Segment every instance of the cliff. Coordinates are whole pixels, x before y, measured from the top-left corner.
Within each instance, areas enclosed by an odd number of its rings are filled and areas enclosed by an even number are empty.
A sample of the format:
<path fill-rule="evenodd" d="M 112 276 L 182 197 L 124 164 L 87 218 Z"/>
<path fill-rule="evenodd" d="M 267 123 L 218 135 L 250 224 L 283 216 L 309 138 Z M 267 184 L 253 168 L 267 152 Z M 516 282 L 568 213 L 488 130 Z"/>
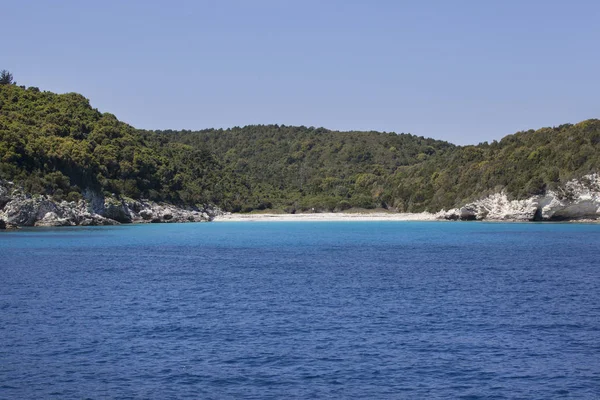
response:
<path fill-rule="evenodd" d="M 458 208 L 447 211 L 443 210 L 437 214 L 438 219 L 456 220 L 531 221 L 600 220 L 600 174 L 589 174 L 578 180 L 572 180 L 561 186 L 556 190 L 549 190 L 545 194 L 534 196 L 521 200 L 510 200 L 505 192 L 494 194 Z"/>
<path fill-rule="evenodd" d="M 106 197 L 99 193 L 90 190 L 84 191 L 84 199 L 77 201 L 55 201 L 50 196 L 42 195 L 29 195 L 12 183 L 0 181 L 0 229 L 12 228 L 22 226 L 84 226 L 115 225 L 121 223 L 140 223 L 197 222 L 210 221 L 217 215 L 222 213 L 219 208 L 210 206 L 202 207 L 178 207 L 172 204 L 160 203 L 144 200 L 135 200 L 124 198 Z"/>

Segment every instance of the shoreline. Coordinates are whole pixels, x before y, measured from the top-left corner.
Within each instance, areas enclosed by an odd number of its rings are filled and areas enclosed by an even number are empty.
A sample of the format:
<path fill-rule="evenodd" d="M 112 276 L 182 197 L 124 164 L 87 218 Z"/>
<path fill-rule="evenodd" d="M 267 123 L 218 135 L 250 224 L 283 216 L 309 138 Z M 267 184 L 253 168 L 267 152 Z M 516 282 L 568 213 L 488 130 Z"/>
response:
<path fill-rule="evenodd" d="M 435 214 L 426 212 L 420 213 L 391 213 L 375 212 L 373 213 L 310 213 L 288 214 L 269 213 L 255 214 L 243 214 L 239 213 L 216 216 L 211 222 L 304 222 L 329 222 L 352 221 L 395 221 L 436 222 L 478 222 L 501 223 L 574 223 L 599 224 L 600 220 L 586 219 L 576 219 L 557 221 L 547 220 L 536 221 L 517 219 L 485 219 L 468 221 L 452 220 L 441 218 Z"/>
<path fill-rule="evenodd" d="M 238 213 L 232 214 L 226 214 L 215 217 L 211 222 L 245 222 L 268 221 L 278 222 L 295 221 L 321 221 L 325 222 L 348 221 L 445 221 L 437 218 L 435 214 L 429 213 L 386 213 L 382 212 L 366 213 L 330 213 L 309 213 L 287 214 L 270 213 L 254 214 L 242 214 Z"/>
<path fill-rule="evenodd" d="M 263 222 L 390 222 L 429 222 L 458 223 L 463 222 L 500 224 L 504 223 L 531 224 L 590 224 L 595 225 L 600 224 L 600 219 L 547 220 L 538 221 L 510 219 L 453 220 L 441 219 L 430 213 L 311 213 L 289 214 L 277 214 L 266 213 L 262 214 L 227 214 L 216 217 L 212 220 L 198 221 L 178 221 L 162 222 L 158 224 L 182 224 L 216 222 L 216 223 Z M 53 226 L 45 225 L 21 226 L 10 225 L 0 230 L 0 232 L 14 232 L 23 229 L 37 229 L 91 227 L 99 227 L 104 226 L 115 227 L 133 225 L 155 225 L 149 221 L 138 220 L 128 223 L 120 223 L 105 225 L 57 225 Z"/>
<path fill-rule="evenodd" d="M 581 181 L 573 180 L 566 183 L 560 193 L 551 191 L 524 199 L 510 199 L 505 192 L 498 192 L 460 207 L 447 210 L 443 209 L 436 212 L 402 213 L 380 208 L 372 209 L 352 208 L 339 212 L 318 212 L 314 209 L 304 213 L 288 214 L 276 209 L 269 209 L 247 213 L 234 213 L 224 212 L 217 206 L 209 204 L 190 206 L 113 196 L 87 189 L 79 201 L 59 201 L 47 195 L 28 195 L 13 183 L 0 181 L 0 230 L 6 230 L 21 226 L 89 226 L 137 223 L 220 222 L 276 221 L 282 222 L 301 221 L 471 221 L 494 222 L 533 222 L 600 223 L 600 174 L 591 174 L 583 177 Z"/>

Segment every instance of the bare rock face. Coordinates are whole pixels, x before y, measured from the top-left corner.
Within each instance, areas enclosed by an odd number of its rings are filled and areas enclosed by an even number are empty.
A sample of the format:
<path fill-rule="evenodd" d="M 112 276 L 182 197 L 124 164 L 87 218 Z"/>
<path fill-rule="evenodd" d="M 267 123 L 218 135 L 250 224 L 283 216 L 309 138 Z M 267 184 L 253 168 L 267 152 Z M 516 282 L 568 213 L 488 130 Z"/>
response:
<path fill-rule="evenodd" d="M 195 207 L 178 207 L 171 204 L 161 204 L 145 200 L 136 200 L 113 197 L 106 198 L 102 193 L 89 189 L 84 191 L 84 199 L 77 202 L 55 201 L 51 197 L 39 195 L 31 196 L 24 193 L 9 182 L 0 181 L 0 229 L 6 229 L 18 226 L 78 226 L 115 225 L 120 223 L 143 222 L 194 222 L 209 221 L 223 212 L 218 208 L 213 206 Z"/>
<path fill-rule="evenodd" d="M 153 211 L 150 209 L 144 209 L 139 212 L 139 216 L 145 221 L 151 221 L 153 218 Z"/>
<path fill-rule="evenodd" d="M 153 202 L 145 200 L 136 201 L 134 200 L 129 200 L 125 202 L 133 222 L 173 223 L 190 222 L 196 222 L 211 221 L 217 215 L 221 215 L 222 211 L 218 208 L 209 206 L 203 207 L 178 207 L 171 204 Z"/>
<path fill-rule="evenodd" d="M 477 210 L 476 214 L 478 219 L 499 220 L 528 221 L 534 220 L 538 206 L 536 198 L 531 198 L 524 200 L 509 200 L 505 193 L 492 195 L 472 204 Z"/>
<path fill-rule="evenodd" d="M 41 196 L 37 196 L 32 198 L 20 197 L 13 199 L 6 204 L 3 210 L 4 218 L 8 223 L 20 226 L 34 226 L 35 222 L 42 219 L 48 213 L 54 212 L 58 211 L 56 205 L 52 202 Z"/>
<path fill-rule="evenodd" d="M 93 214 L 103 215 L 105 210 L 104 208 L 105 204 L 105 199 L 103 194 L 97 191 L 90 189 L 85 189 L 83 192 L 83 198 L 85 199 L 87 207 L 89 212 Z"/>
<path fill-rule="evenodd" d="M 458 214 L 460 219 L 463 220 L 475 220 L 477 217 L 478 210 L 470 205 L 466 205 L 458 210 Z"/>
<path fill-rule="evenodd" d="M 447 211 L 443 210 L 435 214 L 435 219 L 442 219 L 451 220 L 455 221 L 460 220 L 464 221 L 475 220 L 477 219 L 477 208 L 473 207 L 471 203 L 463 207 L 452 209 Z"/>
<path fill-rule="evenodd" d="M 0 210 L 3 209 L 6 204 L 11 200 L 11 196 L 10 195 L 12 183 L 1 181 L 0 182 Z"/>
<path fill-rule="evenodd" d="M 0 212 L 0 218 L 8 224 L 19 226 L 62 226 L 85 225 L 99 225 L 116 224 L 117 222 L 106 218 L 100 215 L 88 212 L 86 201 L 74 202 L 56 202 L 45 196 L 37 196 L 29 197 L 19 194 L 10 200 Z"/>
<path fill-rule="evenodd" d="M 47 212 L 41 220 L 36 221 L 34 225 L 37 226 L 55 227 L 60 226 L 71 226 L 75 225 L 74 222 L 68 219 L 59 217 L 55 212 Z"/>
<path fill-rule="evenodd" d="M 596 174 L 584 176 L 581 180 L 573 180 L 569 182 L 562 188 L 556 191 L 550 191 L 540 199 L 539 204 L 541 217 L 546 220 L 567 220 L 590 219 L 596 219 L 600 218 L 600 175 Z"/>
<path fill-rule="evenodd" d="M 132 223 L 132 216 L 130 210 L 125 202 L 112 198 L 105 200 L 104 207 L 104 211 L 102 215 L 107 218 L 117 221 L 121 223 Z"/>
<path fill-rule="evenodd" d="M 531 197 L 523 200 L 509 200 L 506 193 L 497 193 L 466 205 L 459 209 L 454 209 L 447 211 L 443 210 L 435 215 L 438 219 L 459 220 L 468 220 L 472 219 L 485 220 L 531 221 L 540 220 L 600 220 L 600 175 L 595 174 L 585 176 L 579 180 L 570 181 L 556 191 L 548 191 L 545 195 Z"/>

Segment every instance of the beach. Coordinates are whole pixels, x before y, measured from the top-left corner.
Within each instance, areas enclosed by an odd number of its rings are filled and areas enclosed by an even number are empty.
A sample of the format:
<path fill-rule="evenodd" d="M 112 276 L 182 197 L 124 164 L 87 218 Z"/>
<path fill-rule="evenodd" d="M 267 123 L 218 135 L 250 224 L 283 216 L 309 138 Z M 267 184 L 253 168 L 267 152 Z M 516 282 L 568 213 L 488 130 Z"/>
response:
<path fill-rule="evenodd" d="M 435 214 L 429 213 L 396 213 L 374 212 L 372 213 L 312 213 L 282 214 L 267 213 L 241 214 L 237 213 L 233 214 L 225 214 L 214 218 L 214 222 L 230 222 L 253 221 L 432 221 L 437 220 Z"/>

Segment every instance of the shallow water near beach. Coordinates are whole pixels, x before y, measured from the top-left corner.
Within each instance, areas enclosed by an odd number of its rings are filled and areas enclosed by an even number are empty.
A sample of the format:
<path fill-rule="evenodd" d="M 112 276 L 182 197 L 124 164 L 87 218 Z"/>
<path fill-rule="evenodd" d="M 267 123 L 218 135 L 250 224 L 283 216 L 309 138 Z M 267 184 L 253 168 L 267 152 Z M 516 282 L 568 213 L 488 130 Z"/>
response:
<path fill-rule="evenodd" d="M 52 398 L 69 399 L 92 398 L 217 398 L 526 398 L 600 398 L 600 225 L 407 222 L 233 222 L 23 230 L 0 233 L 0 399 Z"/>

